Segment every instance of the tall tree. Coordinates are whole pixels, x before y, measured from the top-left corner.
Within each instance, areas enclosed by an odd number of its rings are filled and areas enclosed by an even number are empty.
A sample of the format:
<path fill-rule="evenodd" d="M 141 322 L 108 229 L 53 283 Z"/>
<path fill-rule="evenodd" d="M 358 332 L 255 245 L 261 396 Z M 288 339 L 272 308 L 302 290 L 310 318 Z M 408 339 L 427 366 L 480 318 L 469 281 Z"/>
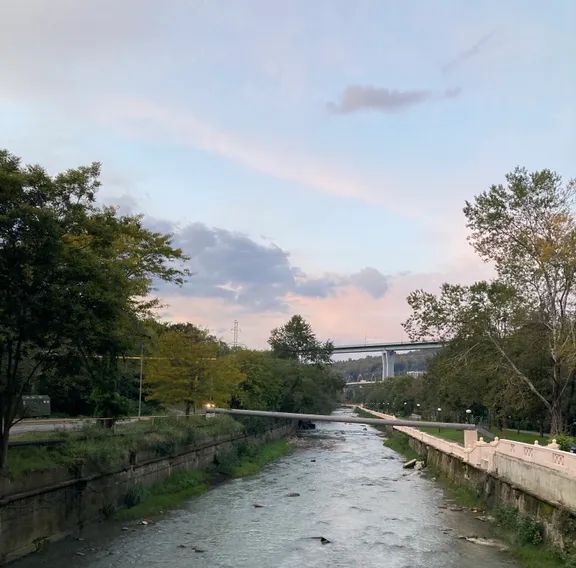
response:
<path fill-rule="evenodd" d="M 155 302 L 147 297 L 153 276 L 174 282 L 181 282 L 186 273 L 177 263 L 184 258 L 181 251 L 172 247 L 169 236 L 148 231 L 142 226 L 141 217 L 118 217 L 114 208 L 97 208 L 94 197 L 99 186 L 100 164 L 73 169 L 52 177 L 39 166 L 21 166 L 19 159 L 0 150 L 0 471 L 5 465 L 10 428 L 17 419 L 22 395 L 40 371 L 45 371 L 54 366 L 57 359 L 72 351 L 80 353 L 95 380 L 95 390 L 108 393 L 113 387 L 109 377 L 114 375 L 117 357 L 128 346 L 126 331 L 133 328 L 138 320 L 152 308 Z"/>
<path fill-rule="evenodd" d="M 221 345 L 205 332 L 199 334 L 196 326 L 172 326 L 158 337 L 156 348 L 146 370 L 146 382 L 150 399 L 158 401 L 167 406 L 183 404 L 186 415 L 204 403 L 211 402 L 221 405 L 228 404 L 236 386 L 245 378 L 233 355 L 220 355 Z"/>
<path fill-rule="evenodd" d="M 573 180 L 565 184 L 557 174 L 548 170 L 530 173 L 522 169 L 517 169 L 506 177 L 507 185 L 495 185 L 465 205 L 464 212 L 471 230 L 470 243 L 484 260 L 493 264 L 498 277 L 493 283 L 478 283 L 469 287 L 444 284 L 440 297 L 436 297 L 421 290 L 413 293 L 407 299 L 414 312 L 405 325 L 411 337 L 433 336 L 450 340 L 472 336 L 478 340 L 475 344 L 489 346 L 509 378 L 518 382 L 542 403 L 549 415 L 552 433 L 563 429 L 563 402 L 570 385 L 574 382 L 576 369 L 576 224 L 574 213 L 576 184 Z M 539 370 L 527 364 L 517 339 L 531 330 L 538 330 L 532 334 L 538 350 L 544 349 Z"/>
<path fill-rule="evenodd" d="M 310 324 L 303 319 L 301 315 L 294 315 L 283 327 L 273 329 L 268 342 L 272 348 L 274 355 L 280 358 L 295 359 L 305 363 L 312 363 L 321 365 L 330 363 L 333 347 L 332 343 L 329 341 L 322 343 L 317 340 Z"/>

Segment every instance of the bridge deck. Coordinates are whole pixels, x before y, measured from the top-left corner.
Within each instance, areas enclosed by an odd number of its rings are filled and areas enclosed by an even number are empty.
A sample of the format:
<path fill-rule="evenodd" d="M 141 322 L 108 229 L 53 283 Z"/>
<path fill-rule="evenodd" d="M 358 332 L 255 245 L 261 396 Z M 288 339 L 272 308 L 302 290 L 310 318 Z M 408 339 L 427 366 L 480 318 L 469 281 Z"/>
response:
<path fill-rule="evenodd" d="M 423 341 L 421 342 L 397 342 L 366 344 L 353 344 L 334 346 L 333 349 L 333 353 L 351 353 L 372 352 L 395 351 L 405 351 L 425 349 L 439 349 L 443 344 L 437 341 Z"/>

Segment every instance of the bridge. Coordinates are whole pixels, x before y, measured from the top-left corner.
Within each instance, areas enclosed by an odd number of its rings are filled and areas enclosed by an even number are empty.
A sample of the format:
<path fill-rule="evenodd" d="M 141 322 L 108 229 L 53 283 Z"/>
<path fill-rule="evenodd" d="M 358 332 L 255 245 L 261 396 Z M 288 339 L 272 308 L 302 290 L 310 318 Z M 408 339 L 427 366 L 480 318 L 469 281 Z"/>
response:
<path fill-rule="evenodd" d="M 236 416 L 253 416 L 297 420 L 305 422 L 328 422 L 355 423 L 375 425 L 400 426 L 406 426 L 418 428 L 434 427 L 441 428 L 447 428 L 468 431 L 477 431 L 477 425 L 468 423 L 451 423 L 428 421 L 421 421 L 407 420 L 392 418 L 377 418 L 348 416 L 308 414 L 268 411 L 238 409 L 218 408 L 207 406 L 205 410 L 207 415 L 214 414 L 226 414 Z"/>
<path fill-rule="evenodd" d="M 437 341 L 422 341 L 418 342 L 389 342 L 369 344 L 353 344 L 333 346 L 333 354 L 360 353 L 381 353 L 382 359 L 382 381 L 387 377 L 394 376 L 395 354 L 399 351 L 407 351 L 427 349 L 437 349 L 442 347 L 444 343 Z"/>

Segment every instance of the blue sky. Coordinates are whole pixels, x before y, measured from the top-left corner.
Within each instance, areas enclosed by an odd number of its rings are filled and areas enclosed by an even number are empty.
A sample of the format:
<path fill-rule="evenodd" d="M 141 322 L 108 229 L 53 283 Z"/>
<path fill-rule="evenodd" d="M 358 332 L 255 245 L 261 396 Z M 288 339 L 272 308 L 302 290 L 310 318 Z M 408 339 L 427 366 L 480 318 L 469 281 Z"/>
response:
<path fill-rule="evenodd" d="M 530 169 L 550 167 L 568 178 L 576 175 L 576 41 L 572 29 L 576 8 L 572 1 L 393 2 L 379 1 L 209 1 L 93 0 L 4 0 L 0 6 L 0 144 L 30 163 L 42 163 L 52 172 L 96 160 L 103 163 L 102 201 L 122 205 L 122 211 L 143 212 L 154 226 L 171 231 L 192 256 L 191 265 L 198 275 L 181 290 L 160 290 L 168 306 L 163 317 L 198 322 L 229 340 L 233 319 L 240 320 L 242 341 L 251 346 L 263 346 L 271 328 L 298 311 L 310 320 L 320 336 L 338 340 L 402 339 L 401 321 L 408 315 L 404 298 L 415 286 L 434 290 L 442 280 L 469 281 L 489 274 L 467 247 L 462 205 L 519 164 Z"/>

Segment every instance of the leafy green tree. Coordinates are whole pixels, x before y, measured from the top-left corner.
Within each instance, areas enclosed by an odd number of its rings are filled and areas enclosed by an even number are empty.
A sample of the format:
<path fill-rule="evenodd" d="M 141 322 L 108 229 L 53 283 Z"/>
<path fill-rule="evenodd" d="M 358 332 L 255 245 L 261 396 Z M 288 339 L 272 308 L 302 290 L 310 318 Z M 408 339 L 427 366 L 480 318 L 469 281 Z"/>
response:
<path fill-rule="evenodd" d="M 238 350 L 234 355 L 235 360 L 245 377 L 237 386 L 231 398 L 231 407 L 258 410 L 283 410 L 282 404 L 286 387 L 286 378 L 291 372 L 288 365 L 289 361 L 277 359 L 265 352 L 249 350 Z"/>
<path fill-rule="evenodd" d="M 292 358 L 279 358 L 270 353 L 240 350 L 233 354 L 246 377 L 237 387 L 232 397 L 231 406 L 238 408 L 269 410 L 288 412 L 309 412 L 325 414 L 331 412 L 340 398 L 345 382 L 334 373 L 330 367 L 302 363 Z"/>
<path fill-rule="evenodd" d="M 507 380 L 514 381 L 539 400 L 548 413 L 551 431 L 555 433 L 563 429 L 565 400 L 574 380 L 576 369 L 576 222 L 574 217 L 575 181 L 564 184 L 558 175 L 548 170 L 530 173 L 521 168 L 507 175 L 507 185 L 495 185 L 466 205 L 464 211 L 471 231 L 470 242 L 484 260 L 494 265 L 498 276 L 492 283 L 480 282 L 468 287 L 444 284 L 438 297 L 420 290 L 412 293 L 407 299 L 414 312 L 404 326 L 413 339 L 427 337 L 469 343 L 467 349 L 487 349 L 499 361 L 501 371 Z M 531 335 L 536 342 L 536 350 L 528 346 L 521 347 L 522 339 Z M 531 351 L 539 353 L 541 365 L 534 365 L 533 358 L 525 356 Z"/>
<path fill-rule="evenodd" d="M 157 400 L 166 406 L 184 404 L 186 415 L 204 403 L 210 402 L 220 405 L 227 405 L 237 384 L 246 377 L 238 366 L 235 355 L 220 355 L 221 344 L 194 326 L 172 326 L 158 337 L 156 349 L 147 367 L 146 382 L 150 399 Z"/>
<path fill-rule="evenodd" d="M 98 208 L 95 203 L 95 195 L 99 185 L 99 164 L 66 171 L 52 178 L 39 166 L 21 166 L 19 159 L 0 150 L 0 471 L 5 465 L 10 429 L 18 418 L 22 396 L 41 372 L 45 373 L 55 366 L 58 359 L 75 352 L 80 355 L 93 380 L 95 396 L 107 397 L 111 406 L 117 406 L 113 396 L 117 357 L 128 348 L 127 331 L 135 328 L 139 319 L 150 312 L 157 302 L 148 296 L 153 277 L 180 283 L 187 273 L 178 264 L 184 258 L 181 251 L 172 247 L 169 236 L 145 230 L 140 217 L 118 217 L 114 208 Z"/>
<path fill-rule="evenodd" d="M 301 315 L 294 315 L 284 326 L 272 330 L 271 335 L 268 341 L 275 356 L 280 358 L 293 359 L 306 363 L 312 363 L 321 365 L 330 363 L 333 347 L 332 343 L 329 340 L 324 343 L 318 341 L 309 323 L 304 320 Z"/>

